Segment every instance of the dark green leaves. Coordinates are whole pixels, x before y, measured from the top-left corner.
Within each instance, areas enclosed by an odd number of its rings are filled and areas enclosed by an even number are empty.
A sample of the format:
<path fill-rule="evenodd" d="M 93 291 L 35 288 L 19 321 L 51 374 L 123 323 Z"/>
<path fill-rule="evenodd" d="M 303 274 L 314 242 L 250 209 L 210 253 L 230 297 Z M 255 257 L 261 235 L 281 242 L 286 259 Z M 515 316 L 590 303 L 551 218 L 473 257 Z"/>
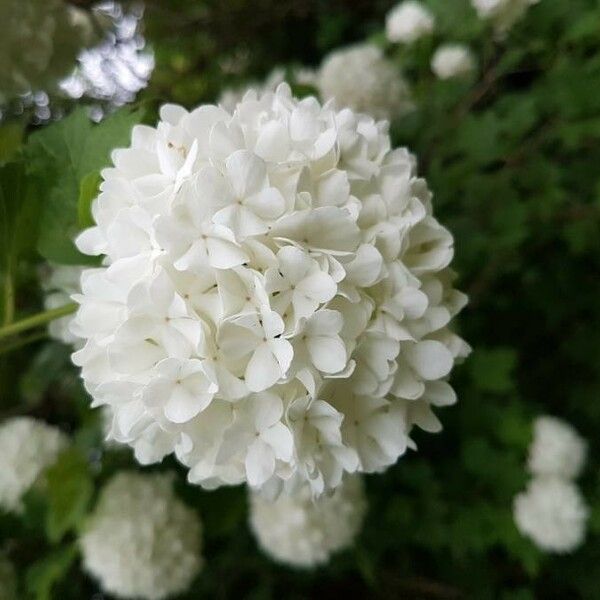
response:
<path fill-rule="evenodd" d="M 33 134 L 25 150 L 29 174 L 34 178 L 41 203 L 41 225 L 38 250 L 47 260 L 67 264 L 81 264 L 89 261 L 76 250 L 73 240 L 81 228 L 81 221 L 89 223 L 89 205 L 96 187 L 93 174 L 109 164 L 110 154 L 113 149 L 128 145 L 132 127 L 141 120 L 141 112 L 123 109 L 96 126 L 88 118 L 84 108 L 76 110 L 68 117 Z"/>
<path fill-rule="evenodd" d="M 58 542 L 66 533 L 79 525 L 86 514 L 89 503 L 93 494 L 94 486 L 87 462 L 77 449 L 71 448 L 62 453 L 58 460 L 47 472 L 48 494 L 48 509 L 46 526 L 48 538 L 54 542 Z"/>

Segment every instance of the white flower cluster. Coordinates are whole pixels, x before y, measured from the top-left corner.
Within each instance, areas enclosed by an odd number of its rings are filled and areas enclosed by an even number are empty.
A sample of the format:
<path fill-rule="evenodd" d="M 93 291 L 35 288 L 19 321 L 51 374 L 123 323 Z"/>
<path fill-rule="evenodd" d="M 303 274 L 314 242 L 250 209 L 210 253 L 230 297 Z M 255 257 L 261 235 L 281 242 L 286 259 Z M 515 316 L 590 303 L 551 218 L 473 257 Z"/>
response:
<path fill-rule="evenodd" d="M 524 15 L 529 7 L 539 2 L 541 0 L 471 0 L 472 4 L 480 18 L 492 21 L 497 33 L 502 36 Z"/>
<path fill-rule="evenodd" d="M 149 464 L 172 452 L 189 470 L 189 480 L 208 488 L 247 481 L 253 487 L 295 487 L 308 481 L 315 496 L 340 485 L 344 473 L 382 471 L 413 445 L 409 435 L 414 424 L 432 433 L 442 428 L 431 408 L 455 403 L 455 394 L 446 380 L 456 359 L 466 356 L 469 347 L 447 327 L 464 304 L 467 297 L 452 288 L 453 236 L 434 218 L 427 183 L 415 175 L 415 160 L 405 149 L 391 150 L 386 123 L 328 104 L 322 107 L 314 97 L 297 101 L 284 83 L 275 93 L 247 94 L 232 114 L 217 106 L 202 106 L 190 113 L 172 104 L 162 107 L 159 127 L 135 126 L 130 148 L 113 152 L 114 167 L 104 170 L 100 196 L 92 206 L 97 226 L 83 232 L 76 243 L 87 254 L 105 254 L 105 267 L 84 271 L 78 312 L 71 329 L 86 342 L 73 356 L 96 406 L 109 405 L 113 409 L 112 437 L 134 447 L 139 461 Z"/>
<path fill-rule="evenodd" d="M 551 416 L 540 416 L 534 423 L 534 435 L 529 451 L 528 468 L 533 476 L 526 490 L 517 496 L 514 503 L 514 516 L 517 527 L 525 535 L 531 538 L 538 547 L 548 552 L 564 553 L 572 551 L 583 543 L 589 512 L 585 502 L 573 480 L 579 475 L 585 463 L 587 444 L 568 423 Z"/>
<path fill-rule="evenodd" d="M 388 40 L 393 43 L 411 43 L 426 35 L 430 34 L 434 30 L 435 20 L 433 15 L 426 6 L 419 2 L 411 0 L 407 0 L 402 2 L 389 11 L 386 17 L 386 35 Z"/>
<path fill-rule="evenodd" d="M 0 103 L 27 92 L 42 90 L 56 87 L 60 78 L 66 76 L 75 65 L 77 54 L 82 47 L 93 40 L 93 31 L 90 19 L 85 12 L 60 0 L 3 0 L 0 4 L 0 21 L 2 25 L 2 35 L 0 41 Z"/>
<path fill-rule="evenodd" d="M 533 426 L 534 435 L 529 449 L 528 468 L 533 475 L 544 476 L 555 476 L 569 479 L 578 477 L 582 470 L 585 463 L 587 452 L 587 443 L 570 424 L 558 418 L 547 415 L 543 415 L 536 419 Z"/>
<path fill-rule="evenodd" d="M 80 278 L 84 268 L 80 266 L 58 265 L 50 267 L 50 273 L 43 281 L 42 286 L 46 293 L 44 300 L 44 305 L 46 309 L 52 309 L 61 307 L 71 302 L 71 296 L 80 291 Z M 48 326 L 48 332 L 52 338 L 69 345 L 76 344 L 80 339 L 70 331 L 70 325 L 73 319 L 73 315 L 68 315 L 52 321 Z"/>
<path fill-rule="evenodd" d="M 517 527 L 525 535 L 531 538 L 534 543 L 541 549 L 548 552 L 561 553 L 571 552 L 581 545 L 585 536 L 586 524 L 589 514 L 588 508 L 577 487 L 573 482 L 554 477 L 539 477 L 531 480 L 526 490 L 517 496 L 514 503 L 514 516 Z"/>
<path fill-rule="evenodd" d="M 460 44 L 446 44 L 439 47 L 435 52 L 432 58 L 431 67 L 434 74 L 440 79 L 445 80 L 466 75 L 472 72 L 475 67 L 475 60 L 472 53 L 468 47 Z"/>
<path fill-rule="evenodd" d="M 102 490 L 96 507 L 89 519 L 80 540 L 84 568 L 101 583 L 103 590 L 120 598 L 140 598 L 144 600 L 160 600 L 181 593 L 187 589 L 201 568 L 202 560 L 200 552 L 201 536 L 201 525 L 195 512 L 183 504 L 175 495 L 172 488 L 172 478 L 166 474 L 151 475 L 128 472 L 121 472 L 112 478 Z"/>
<path fill-rule="evenodd" d="M 362 479 L 358 476 L 350 476 L 344 482 L 332 495 L 313 500 L 307 488 L 294 495 L 281 495 L 275 500 L 267 499 L 257 492 L 250 492 L 250 524 L 260 546 L 264 552 L 278 562 L 301 568 L 309 568 L 326 563 L 332 554 L 350 546 L 361 528 L 367 506 Z"/>
<path fill-rule="evenodd" d="M 393 119 L 411 110 L 413 106 L 408 86 L 397 66 L 386 59 L 380 49 L 370 44 L 360 44 L 332 52 L 324 60 L 316 77 L 316 86 L 323 100 L 335 99 L 339 105 L 348 107 L 356 111 L 366 113 L 378 119 Z"/>
<path fill-rule="evenodd" d="M 17 600 L 17 580 L 16 571 L 13 564 L 3 555 L 0 555 L 0 600 Z"/>
<path fill-rule="evenodd" d="M 28 491 L 45 469 L 54 463 L 58 455 L 67 446 L 67 437 L 59 429 L 29 417 L 16 417 L 4 421 L 0 426 L 0 507 L 6 510 L 17 512 L 22 510 L 21 500 L 24 494 Z"/>

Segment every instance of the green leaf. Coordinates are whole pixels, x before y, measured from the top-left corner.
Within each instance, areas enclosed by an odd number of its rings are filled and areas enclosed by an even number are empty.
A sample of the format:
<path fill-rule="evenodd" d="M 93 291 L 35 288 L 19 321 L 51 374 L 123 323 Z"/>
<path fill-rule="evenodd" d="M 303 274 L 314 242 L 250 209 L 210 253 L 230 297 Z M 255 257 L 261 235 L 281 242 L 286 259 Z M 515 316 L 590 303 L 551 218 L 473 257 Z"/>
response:
<path fill-rule="evenodd" d="M 58 542 L 70 530 L 78 526 L 85 516 L 93 493 L 94 486 L 87 462 L 78 450 L 74 448 L 70 448 L 61 454 L 57 462 L 47 470 L 48 494 L 48 511 L 46 525 L 48 538 L 53 542 Z"/>
<path fill-rule="evenodd" d="M 52 592 L 53 587 L 66 575 L 76 556 L 76 546 L 72 545 L 57 550 L 46 556 L 31 566 L 26 573 L 26 584 L 28 592 L 37 600 L 52 600 L 53 597 Z"/>
<path fill-rule="evenodd" d="M 0 166 L 12 161 L 22 145 L 23 137 L 23 123 L 15 122 L 10 123 L 6 123 L 0 126 Z"/>
<path fill-rule="evenodd" d="M 516 352 L 510 348 L 494 348 L 492 349 L 478 349 L 470 359 L 468 364 L 472 378 L 479 389 L 485 392 L 500 393 L 505 393 L 510 391 L 514 388 L 513 373 L 517 360 Z"/>
<path fill-rule="evenodd" d="M 66 264 L 85 264 L 91 262 L 89 257 L 82 256 L 72 242 L 80 230 L 80 198 L 83 186 L 88 193 L 91 186 L 91 175 L 109 164 L 110 153 L 114 149 L 128 144 L 133 126 L 139 122 L 142 116 L 142 112 L 123 109 L 99 124 L 93 125 L 83 108 L 79 108 L 66 118 L 33 134 L 25 149 L 29 173 L 34 178 L 44 208 L 41 215 L 41 233 L 38 245 L 39 252 L 50 261 Z M 89 180 L 82 186 L 82 180 L 89 176 Z"/>
<path fill-rule="evenodd" d="M 80 183 L 80 187 L 78 203 L 78 223 L 80 228 L 85 229 L 95 224 L 92 216 L 91 205 L 93 201 L 97 196 L 99 192 L 99 187 L 102 179 L 100 173 L 97 169 L 83 177 Z"/>

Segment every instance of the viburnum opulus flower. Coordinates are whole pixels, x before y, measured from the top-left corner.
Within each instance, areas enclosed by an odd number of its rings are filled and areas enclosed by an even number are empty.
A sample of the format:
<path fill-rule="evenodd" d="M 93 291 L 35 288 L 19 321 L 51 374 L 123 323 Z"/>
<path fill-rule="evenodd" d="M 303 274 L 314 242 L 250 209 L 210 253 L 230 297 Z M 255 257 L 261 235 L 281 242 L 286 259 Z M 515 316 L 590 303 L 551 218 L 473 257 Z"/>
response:
<path fill-rule="evenodd" d="M 386 17 L 386 36 L 389 41 L 395 43 L 411 43 L 426 35 L 430 34 L 434 30 L 435 20 L 433 15 L 426 6 L 419 2 L 412 0 L 405 0 L 390 10 Z"/>
<path fill-rule="evenodd" d="M 444 44 L 437 49 L 434 54 L 431 61 L 431 68 L 435 75 L 440 79 L 444 80 L 467 75 L 473 71 L 475 67 L 475 60 L 471 51 L 467 46 L 460 44 Z"/>
<path fill-rule="evenodd" d="M 273 93 L 248 93 L 232 113 L 219 106 L 202 106 L 191 112 L 170 104 L 162 107 L 158 127 L 138 126 L 133 130 L 131 147 L 113 152 L 113 167 L 104 170 L 101 191 L 92 208 L 97 225 L 82 233 L 76 243 L 86 254 L 103 255 L 103 266 L 83 272 L 78 312 L 71 329 L 86 342 L 73 356 L 96 406 L 107 405 L 112 409 L 111 437 L 134 447 L 138 460 L 148 464 L 172 453 L 189 469 L 189 481 L 208 487 L 247 482 L 254 488 L 294 488 L 309 483 L 314 496 L 338 486 L 346 473 L 382 471 L 413 445 L 409 435 L 414 425 L 433 432 L 441 427 L 431 407 L 453 404 L 455 395 L 447 380 L 454 362 L 467 354 L 468 346 L 448 328 L 451 320 L 466 302 L 465 296 L 452 288 L 453 237 L 432 215 L 431 193 L 416 173 L 415 159 L 404 149 L 391 150 L 386 123 L 309 98 L 297 101 L 284 83 Z"/>
<path fill-rule="evenodd" d="M 344 483 L 329 496 L 325 495 L 315 500 L 311 497 L 309 489 L 305 487 L 296 494 L 290 495 L 284 494 L 273 500 L 265 497 L 260 492 L 251 492 L 249 522 L 258 543 L 265 553 L 278 562 L 301 568 L 310 568 L 327 562 L 331 555 L 350 546 L 361 528 L 367 506 L 362 479 L 358 476 L 347 477 Z"/>
<path fill-rule="evenodd" d="M 532 474 L 540 476 L 554 476 L 567 479 L 576 478 L 581 472 L 584 466 L 587 454 L 587 443 L 570 424 L 558 418 L 548 415 L 542 415 L 535 420 L 533 428 L 534 432 L 533 439 L 529 449 L 528 468 Z"/>
<path fill-rule="evenodd" d="M 68 437 L 56 427 L 49 425 L 42 421 L 29 417 L 15 417 L 3 421 L 0 426 L 0 507 L 6 511 L 19 512 L 23 509 L 22 499 L 25 494 L 55 461 L 68 444 Z"/>
<path fill-rule="evenodd" d="M 386 58 L 380 48 L 370 43 L 363 43 L 335 50 L 325 57 L 315 79 L 316 88 L 324 101 L 335 99 L 339 106 L 346 106 L 355 111 L 364 112 L 378 119 L 394 119 L 413 109 L 409 87 L 397 65 Z"/>
<path fill-rule="evenodd" d="M 102 489 L 96 507 L 86 523 L 79 541 L 85 570 L 98 580 L 103 590 L 118 598 L 150 600 L 162 600 L 181 593 L 187 589 L 202 566 L 201 545 L 201 524 L 197 514 L 178 499 L 172 488 L 172 479 L 169 474 L 143 474 L 132 472 L 121 472 L 114 476 Z"/>
<path fill-rule="evenodd" d="M 559 477 L 545 476 L 536 476 L 530 481 L 526 490 L 515 497 L 513 507 L 515 523 L 520 532 L 528 537 L 541 549 L 548 552 L 561 553 L 572 552 L 584 542 L 589 511 L 585 501 L 576 485 L 570 481 Z"/>

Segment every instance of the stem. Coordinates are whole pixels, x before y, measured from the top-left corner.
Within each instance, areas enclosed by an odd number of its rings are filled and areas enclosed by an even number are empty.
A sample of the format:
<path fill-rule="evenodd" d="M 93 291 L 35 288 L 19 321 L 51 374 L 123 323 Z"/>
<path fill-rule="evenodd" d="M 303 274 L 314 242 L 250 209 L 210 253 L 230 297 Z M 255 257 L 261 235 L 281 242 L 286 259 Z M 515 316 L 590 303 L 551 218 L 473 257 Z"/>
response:
<path fill-rule="evenodd" d="M 9 325 L 14 320 L 14 283 L 12 275 L 12 271 L 9 267 L 5 275 L 4 288 L 4 319 L 3 321 L 4 325 Z"/>
<path fill-rule="evenodd" d="M 9 341 L 4 344 L 0 347 L 0 357 L 5 354 L 6 354 L 30 344 L 45 339 L 48 335 L 46 331 L 38 331 L 21 338 L 17 338 L 13 341 Z"/>
<path fill-rule="evenodd" d="M 71 303 L 61 307 L 41 312 L 16 322 L 12 323 L 0 328 L 0 339 L 31 329 L 72 313 L 77 309 L 77 303 Z"/>

